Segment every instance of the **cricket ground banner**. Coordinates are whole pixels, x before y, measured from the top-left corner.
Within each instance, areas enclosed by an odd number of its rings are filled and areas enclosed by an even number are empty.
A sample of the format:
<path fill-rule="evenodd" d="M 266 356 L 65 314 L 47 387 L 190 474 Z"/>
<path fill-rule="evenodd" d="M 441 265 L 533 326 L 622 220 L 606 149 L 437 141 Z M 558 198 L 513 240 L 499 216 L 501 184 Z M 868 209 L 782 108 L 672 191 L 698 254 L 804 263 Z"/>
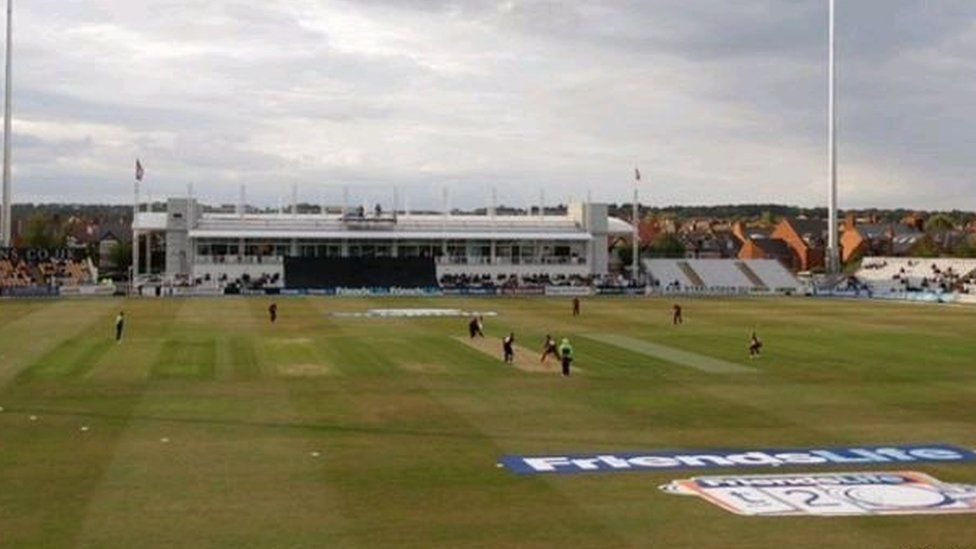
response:
<path fill-rule="evenodd" d="M 23 298 L 32 297 L 56 297 L 60 295 L 60 289 L 55 286 L 26 286 L 22 287 L 14 287 L 0 288 L 0 296 L 9 297 L 19 297 Z"/>
<path fill-rule="evenodd" d="M 952 463 L 976 462 L 976 453 L 968 449 L 946 444 L 925 444 L 921 445 L 871 445 L 861 446 L 759 449 L 657 450 L 643 452 L 611 452 L 538 456 L 503 456 L 498 463 L 514 473 L 527 475 L 538 474 L 604 473 L 609 472 L 682 470 L 693 469 L 796 466 L 826 466 L 849 465 L 865 466 L 883 464 Z"/>
<path fill-rule="evenodd" d="M 591 296 L 595 293 L 592 288 L 588 286 L 546 286 L 544 290 L 545 295 L 549 296 L 564 297 L 584 297 Z"/>
<path fill-rule="evenodd" d="M 446 296 L 494 296 L 498 295 L 499 291 L 497 288 L 491 287 L 473 287 L 469 288 L 465 287 L 466 288 L 445 288 L 441 290 L 442 294 Z"/>
<path fill-rule="evenodd" d="M 500 295 L 509 296 L 540 296 L 545 295 L 545 288 L 541 287 L 503 287 L 499 289 Z"/>
<path fill-rule="evenodd" d="M 646 291 L 644 287 L 601 287 L 599 286 L 594 289 L 594 293 L 598 295 L 635 296 L 640 296 L 645 295 Z"/>
<path fill-rule="evenodd" d="M 363 287 L 359 288 L 345 287 L 335 288 L 335 295 L 349 297 L 397 296 L 415 297 L 436 296 L 441 295 L 440 289 L 435 287 L 413 288 L 389 287 Z"/>
<path fill-rule="evenodd" d="M 927 474 L 914 471 L 897 471 L 893 472 L 872 472 L 726 476 L 708 476 L 676 480 L 659 488 L 666 493 L 697 497 L 733 513 L 750 516 L 843 516 L 976 513 L 976 485 L 945 483 Z"/>

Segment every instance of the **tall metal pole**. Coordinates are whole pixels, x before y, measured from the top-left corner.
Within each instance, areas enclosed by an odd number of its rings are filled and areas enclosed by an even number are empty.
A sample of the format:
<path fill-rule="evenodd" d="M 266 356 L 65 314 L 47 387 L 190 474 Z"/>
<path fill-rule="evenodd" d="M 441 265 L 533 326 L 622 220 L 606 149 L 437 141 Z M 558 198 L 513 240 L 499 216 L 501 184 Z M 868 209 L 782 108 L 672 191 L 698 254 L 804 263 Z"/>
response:
<path fill-rule="evenodd" d="M 632 260 L 632 277 L 635 282 L 638 280 L 640 271 L 639 270 L 639 224 L 640 220 L 639 213 L 639 179 L 635 179 L 633 202 L 633 215 Z"/>
<path fill-rule="evenodd" d="M 11 145 L 12 123 L 12 6 L 13 0 L 7 0 L 6 50 L 4 129 L 2 200 L 2 211 L 0 225 L 0 244 L 8 247 L 12 245 L 12 223 L 11 184 Z"/>
<path fill-rule="evenodd" d="M 837 182 L 836 108 L 836 66 L 835 17 L 836 13 L 835 0 L 829 0 L 829 40 L 828 83 L 828 171 L 829 175 L 828 188 L 828 242 L 826 264 L 828 273 L 835 274 L 840 271 L 840 257 L 838 243 Z"/>

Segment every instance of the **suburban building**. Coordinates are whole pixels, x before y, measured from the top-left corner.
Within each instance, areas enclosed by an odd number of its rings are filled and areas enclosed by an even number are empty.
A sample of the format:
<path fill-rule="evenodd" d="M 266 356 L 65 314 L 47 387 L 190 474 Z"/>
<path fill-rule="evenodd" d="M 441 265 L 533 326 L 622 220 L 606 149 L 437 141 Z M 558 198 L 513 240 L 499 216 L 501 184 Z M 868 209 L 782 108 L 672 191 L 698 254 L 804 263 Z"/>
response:
<path fill-rule="evenodd" d="M 848 216 L 845 220 L 840 241 L 842 249 L 842 261 L 847 262 L 865 256 L 894 256 L 907 254 L 916 243 L 925 236 L 924 232 L 900 223 L 858 223 L 853 216 Z"/>

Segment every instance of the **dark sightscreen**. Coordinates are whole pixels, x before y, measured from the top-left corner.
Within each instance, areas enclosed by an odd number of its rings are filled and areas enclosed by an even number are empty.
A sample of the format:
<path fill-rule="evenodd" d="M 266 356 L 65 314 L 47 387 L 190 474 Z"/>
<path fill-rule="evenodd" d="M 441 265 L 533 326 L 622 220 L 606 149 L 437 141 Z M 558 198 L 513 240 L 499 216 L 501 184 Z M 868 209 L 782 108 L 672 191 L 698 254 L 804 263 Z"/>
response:
<path fill-rule="evenodd" d="M 286 257 L 284 262 L 285 284 L 288 289 L 318 289 L 380 287 L 423 288 L 437 286 L 435 264 L 433 258 L 320 258 Z"/>

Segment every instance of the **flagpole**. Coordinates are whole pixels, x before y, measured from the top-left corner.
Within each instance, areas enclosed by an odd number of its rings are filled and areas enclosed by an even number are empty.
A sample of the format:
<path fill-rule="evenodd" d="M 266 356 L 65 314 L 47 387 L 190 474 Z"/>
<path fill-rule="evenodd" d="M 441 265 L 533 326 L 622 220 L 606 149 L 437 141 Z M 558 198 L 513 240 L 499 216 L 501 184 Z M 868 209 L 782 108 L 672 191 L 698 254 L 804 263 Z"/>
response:
<path fill-rule="evenodd" d="M 133 284 L 139 273 L 140 256 L 139 252 L 140 240 L 138 229 L 136 227 L 136 223 L 139 211 L 139 204 L 138 200 L 139 192 L 139 184 L 137 180 L 135 183 L 135 199 L 133 211 L 133 229 L 132 252 Z"/>
<path fill-rule="evenodd" d="M 7 0 L 6 40 L 6 50 L 5 57 L 6 61 L 5 84 L 4 135 L 3 160 L 2 209 L 0 224 L 0 245 L 8 247 L 12 245 L 12 229 L 11 180 L 11 145 L 12 123 L 12 6 L 13 0 Z"/>
<path fill-rule="evenodd" d="M 136 165 L 136 171 L 134 181 L 133 222 L 132 223 L 133 229 L 132 252 L 132 284 L 133 286 L 139 274 L 140 264 L 140 238 L 136 224 L 138 215 L 140 208 L 140 181 L 141 177 L 140 173 L 141 163 L 137 158 Z"/>

